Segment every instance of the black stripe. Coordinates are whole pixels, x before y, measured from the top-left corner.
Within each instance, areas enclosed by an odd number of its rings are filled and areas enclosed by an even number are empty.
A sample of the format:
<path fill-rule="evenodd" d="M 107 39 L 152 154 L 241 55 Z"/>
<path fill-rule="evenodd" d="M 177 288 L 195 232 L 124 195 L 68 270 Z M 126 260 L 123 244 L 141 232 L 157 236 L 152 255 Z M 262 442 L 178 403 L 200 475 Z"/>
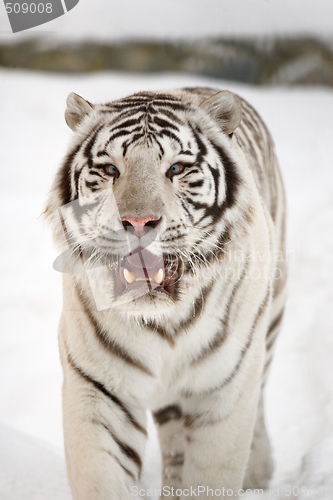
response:
<path fill-rule="evenodd" d="M 120 103 L 125 103 L 130 105 L 133 104 L 146 104 L 151 102 L 151 96 L 140 94 L 134 94 L 134 95 L 123 98 L 118 101 Z"/>
<path fill-rule="evenodd" d="M 118 104 L 114 103 L 108 112 L 113 111 L 117 112 L 120 111 L 125 111 L 130 113 L 128 114 L 135 114 L 139 112 L 146 112 L 147 108 L 147 107 L 146 103 L 138 102 L 132 104 L 128 103 Z"/>
<path fill-rule="evenodd" d="M 167 129 L 163 129 L 163 130 L 155 134 L 159 137 L 163 137 L 166 136 L 178 143 L 182 150 L 183 148 L 183 144 L 179 137 L 174 134 L 174 133 Z"/>
<path fill-rule="evenodd" d="M 158 101 L 178 102 L 180 102 L 180 98 L 169 94 L 162 93 L 158 93 L 150 92 L 150 95 L 153 99 L 154 104 L 156 100 L 156 102 L 159 104 L 161 103 Z"/>
<path fill-rule="evenodd" d="M 227 338 L 229 333 L 230 326 L 230 322 L 232 307 L 233 302 L 235 297 L 245 278 L 246 278 L 249 262 L 247 259 L 241 274 L 232 291 L 226 305 L 224 317 L 220 320 L 222 324 L 222 328 L 217 333 L 212 340 L 208 347 L 204 348 L 197 358 L 191 361 L 191 365 L 194 365 L 202 361 L 212 354 L 217 351 Z"/>
<path fill-rule="evenodd" d="M 193 182 L 191 182 L 187 185 L 191 188 L 201 187 L 204 183 L 204 180 L 203 179 Z"/>
<path fill-rule="evenodd" d="M 209 169 L 214 180 L 215 192 L 215 196 L 214 203 L 215 207 L 218 207 L 219 189 L 219 183 L 220 175 L 219 171 L 215 168 L 214 168 L 209 165 L 208 164 Z"/>
<path fill-rule="evenodd" d="M 138 113 L 139 112 L 145 112 L 146 108 L 144 107 L 139 107 L 138 109 L 137 107 L 137 112 L 134 108 L 130 108 L 126 110 L 121 112 L 116 112 L 118 113 L 110 122 L 109 120 L 108 126 L 111 127 L 120 122 L 128 117 L 132 117 Z M 105 113 L 110 113 L 110 111 L 105 111 Z"/>
<path fill-rule="evenodd" d="M 182 174 L 182 179 L 183 179 L 189 175 L 197 173 L 202 173 L 201 170 L 200 171 L 197 167 L 196 169 L 192 169 L 188 172 L 183 175 Z"/>
<path fill-rule="evenodd" d="M 166 129 L 170 128 L 174 130 L 179 131 L 179 128 L 175 125 L 169 121 L 156 116 L 155 115 L 153 122 L 162 128 L 166 128 Z"/>
<path fill-rule="evenodd" d="M 79 193 L 79 179 L 82 171 L 84 167 L 83 165 L 80 169 L 75 171 L 74 174 L 75 193 L 75 197 L 78 197 Z"/>
<path fill-rule="evenodd" d="M 66 205 L 72 201 L 71 176 L 71 169 L 73 161 L 81 148 L 82 144 L 81 143 L 77 146 L 66 156 L 63 164 L 57 175 L 57 190 L 59 191 L 62 205 Z"/>
<path fill-rule="evenodd" d="M 170 119 L 181 125 L 182 124 L 183 124 L 182 122 L 176 114 L 169 110 L 163 108 L 159 108 L 159 112 L 160 114 L 164 114 L 166 116 Z"/>
<path fill-rule="evenodd" d="M 282 320 L 284 312 L 284 307 L 281 311 L 275 318 L 271 323 L 268 329 L 267 334 L 267 338 L 269 337 L 271 333 L 275 330 L 277 326 L 279 326 Z"/>
<path fill-rule="evenodd" d="M 268 329 L 266 336 L 266 351 L 268 352 L 272 347 L 274 343 L 279 332 L 279 328 L 281 324 L 284 313 L 284 307 L 277 317 L 273 320 Z"/>
<path fill-rule="evenodd" d="M 205 426 L 212 426 L 220 423 L 225 417 L 214 419 L 204 419 L 205 417 L 210 416 L 210 413 L 198 413 L 196 414 L 186 414 L 184 417 L 184 427 L 193 429 L 198 428 Z"/>
<path fill-rule="evenodd" d="M 105 169 L 105 168 L 113 165 L 109 162 L 105 162 L 107 163 L 94 163 L 92 166 L 92 168 L 97 169 Z"/>
<path fill-rule="evenodd" d="M 105 148 L 107 147 L 109 143 L 110 143 L 114 140 L 119 137 L 130 135 L 133 131 L 123 130 L 119 130 L 119 131 L 115 133 L 111 136 L 109 138 L 105 146 Z"/>
<path fill-rule="evenodd" d="M 192 214 L 189 210 L 187 206 L 186 205 L 184 200 L 180 199 L 180 202 L 184 210 L 187 214 L 189 218 L 191 223 L 194 224 L 195 219 L 194 218 Z"/>
<path fill-rule="evenodd" d="M 98 151 L 96 155 L 97 157 L 108 156 L 108 154 L 105 148 L 104 150 Z"/>
<path fill-rule="evenodd" d="M 186 329 L 194 323 L 200 316 L 205 307 L 206 302 L 212 290 L 213 290 L 214 282 L 213 280 L 210 284 L 202 288 L 199 295 L 195 300 L 194 304 L 190 312 L 188 317 L 179 324 L 178 328 L 178 332 Z"/>
<path fill-rule="evenodd" d="M 154 320 L 150 319 L 147 321 L 141 318 L 139 318 L 139 322 L 141 327 L 146 328 L 151 331 L 158 334 L 161 338 L 165 340 L 173 347 L 175 343 L 174 338 L 169 334 L 165 328 L 157 324 Z"/>
<path fill-rule="evenodd" d="M 175 111 L 183 111 L 187 112 L 189 111 L 189 107 L 182 104 L 178 102 L 168 102 L 162 101 L 155 104 L 159 105 L 157 106 L 162 106 L 170 108 Z"/>
<path fill-rule="evenodd" d="M 91 132 L 89 137 L 87 137 L 88 141 L 83 151 L 84 155 L 87 159 L 88 166 L 91 168 L 93 164 L 92 150 L 96 142 L 97 137 L 100 131 L 104 126 L 104 124 L 94 128 Z"/>
<path fill-rule="evenodd" d="M 105 180 L 105 177 L 104 177 L 99 173 L 95 171 L 91 170 L 90 172 L 89 170 L 89 175 L 91 175 L 98 176 L 104 180 Z"/>
<path fill-rule="evenodd" d="M 194 428 L 195 426 L 195 425 L 200 418 L 202 418 L 202 414 L 193 414 L 195 415 L 186 414 L 184 417 L 184 427 L 187 428 Z"/>
<path fill-rule="evenodd" d="M 195 128 L 190 125 L 198 150 L 197 161 L 200 164 L 203 160 L 205 155 L 206 157 L 207 153 L 207 148 L 203 141 L 201 139 L 199 135 L 201 133 L 200 129 L 196 128 Z"/>
<path fill-rule="evenodd" d="M 238 174 L 236 170 L 236 166 L 223 149 L 223 148 L 211 141 L 212 145 L 219 157 L 221 161 L 224 171 L 225 175 L 226 187 L 226 197 L 224 202 L 221 208 L 230 208 L 236 203 L 238 190 L 240 183 L 240 179 Z"/>
<path fill-rule="evenodd" d="M 184 453 L 177 453 L 174 455 L 166 457 L 169 459 L 165 460 L 164 461 L 165 465 L 171 467 L 179 467 L 183 465 L 185 460 Z M 179 496 L 178 499 L 180 498 Z"/>
<path fill-rule="evenodd" d="M 159 425 L 162 425 L 167 423 L 172 420 L 178 420 L 182 418 L 182 413 L 181 408 L 177 405 L 170 405 L 168 406 L 163 408 L 157 411 L 153 412 L 154 421 Z"/>
<path fill-rule="evenodd" d="M 161 155 L 160 153 L 160 158 L 161 160 L 164 154 L 164 150 L 162 146 L 159 141 L 158 141 L 156 137 L 155 136 L 155 141 L 159 147 Z"/>
<path fill-rule="evenodd" d="M 103 328 L 94 316 L 87 303 L 87 302 L 82 293 L 77 290 L 77 294 L 84 311 L 87 316 L 97 338 L 104 347 L 111 353 L 121 359 L 128 364 L 134 367 L 139 369 L 148 375 L 153 376 L 153 373 L 144 365 L 138 360 L 132 357 L 113 339 L 108 338 Z"/>
<path fill-rule="evenodd" d="M 146 103 L 150 100 L 146 98 L 145 99 L 143 95 L 142 98 L 138 97 L 135 98 L 130 96 L 113 102 L 104 104 L 104 106 L 106 106 L 109 108 L 113 108 L 118 106 L 129 105 L 134 105 L 132 106 L 139 105 L 146 105 Z"/>
<path fill-rule="evenodd" d="M 111 133 L 120 128 L 126 128 L 130 127 L 134 125 L 138 125 L 142 119 L 142 117 L 138 117 L 136 118 L 131 118 L 122 122 L 114 127 L 110 130 Z"/>
<path fill-rule="evenodd" d="M 186 201 L 193 206 L 196 210 L 205 209 L 207 213 L 207 208 L 208 209 L 212 208 L 206 203 L 203 203 L 197 202 L 189 197 L 185 197 Z M 206 216 L 207 218 L 208 214 Z"/>
<path fill-rule="evenodd" d="M 133 448 L 119 440 L 118 438 L 110 427 L 104 423 L 95 419 L 94 418 L 93 423 L 100 425 L 105 429 L 106 429 L 113 439 L 117 444 L 124 455 L 135 463 L 138 468 L 139 474 L 139 478 L 140 478 L 142 470 L 142 461 L 139 455 Z"/>
<path fill-rule="evenodd" d="M 72 368 L 86 380 L 92 384 L 97 389 L 111 400 L 115 404 L 121 409 L 126 416 L 129 422 L 139 431 L 145 435 L 147 435 L 147 431 L 137 422 L 129 411 L 123 403 L 119 399 L 119 398 L 112 394 L 105 388 L 103 384 L 93 379 L 88 375 L 79 367 L 75 364 L 70 354 L 67 351 L 67 358 L 69 363 Z"/>
<path fill-rule="evenodd" d="M 134 481 L 136 481 L 136 479 L 133 473 L 126 468 L 120 461 L 117 457 L 114 457 L 118 463 L 128 476 Z"/>
<path fill-rule="evenodd" d="M 94 187 L 98 186 L 98 182 L 96 181 L 91 181 L 85 180 L 85 183 L 86 187 L 90 188 L 94 188 Z"/>
<path fill-rule="evenodd" d="M 135 463 L 138 467 L 139 473 L 139 477 L 141 476 L 142 468 L 142 461 L 138 453 L 132 448 L 128 445 L 124 443 L 119 440 L 114 436 L 114 439 L 124 454 L 126 456 Z"/>
<path fill-rule="evenodd" d="M 128 96 L 119 100 L 118 102 L 127 102 L 140 101 L 149 103 L 154 102 L 152 103 L 161 101 L 159 100 L 175 102 L 179 102 L 181 100 L 176 96 L 175 96 L 161 92 L 160 93 L 152 91 L 146 91 L 144 92 L 138 92 L 130 96 Z M 111 105 L 114 103 L 110 103 Z"/>
<path fill-rule="evenodd" d="M 182 155 L 192 156 L 193 158 L 193 163 L 194 161 L 194 155 L 192 151 L 188 150 L 182 150 L 177 154 Z M 193 164 L 192 162 L 191 164 Z"/>
<path fill-rule="evenodd" d="M 144 132 L 140 132 L 142 133 L 136 134 L 134 135 L 131 140 L 127 141 L 124 141 L 122 144 L 123 152 L 123 156 L 125 156 L 127 152 L 128 147 L 139 140 L 145 136 Z"/>
<path fill-rule="evenodd" d="M 109 455 L 115 460 L 116 460 L 119 465 L 125 472 L 133 481 L 136 481 L 136 479 L 133 473 L 127 469 L 115 455 L 108 450 L 104 450 L 106 449 L 102 450 L 104 451 Z M 95 424 L 101 425 L 101 423 L 95 420 L 93 420 L 93 423 L 97 423 Z"/>

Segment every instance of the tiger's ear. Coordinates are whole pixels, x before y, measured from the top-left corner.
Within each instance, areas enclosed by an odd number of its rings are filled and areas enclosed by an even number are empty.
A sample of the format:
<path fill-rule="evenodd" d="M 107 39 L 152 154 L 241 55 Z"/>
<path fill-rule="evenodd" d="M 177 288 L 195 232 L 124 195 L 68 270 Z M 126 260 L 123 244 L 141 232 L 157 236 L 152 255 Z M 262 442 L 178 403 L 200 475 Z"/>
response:
<path fill-rule="evenodd" d="M 240 99 L 230 91 L 225 90 L 219 92 L 201 103 L 200 106 L 202 108 L 214 119 L 221 125 L 223 132 L 227 135 L 231 135 L 240 124 L 242 117 L 242 108 Z"/>
<path fill-rule="evenodd" d="M 65 119 L 68 126 L 74 131 L 87 114 L 88 115 L 93 109 L 93 105 L 89 102 L 85 100 L 80 96 L 72 92 L 68 97 L 66 102 L 67 106 L 65 113 Z"/>

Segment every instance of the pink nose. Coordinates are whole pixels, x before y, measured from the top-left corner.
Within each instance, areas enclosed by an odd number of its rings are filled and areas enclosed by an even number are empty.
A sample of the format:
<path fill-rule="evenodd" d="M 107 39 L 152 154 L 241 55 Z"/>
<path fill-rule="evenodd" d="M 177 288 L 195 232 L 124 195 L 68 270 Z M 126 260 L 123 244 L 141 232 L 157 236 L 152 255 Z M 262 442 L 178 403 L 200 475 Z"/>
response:
<path fill-rule="evenodd" d="M 149 229 L 150 228 L 144 226 L 149 222 L 154 221 L 153 224 L 158 223 L 154 217 L 150 216 L 144 218 L 140 218 L 124 217 L 122 220 L 123 225 L 125 230 L 130 229 L 133 233 L 133 234 L 139 238 L 141 238 Z"/>
<path fill-rule="evenodd" d="M 124 217 L 122 220 L 122 221 L 126 221 L 130 223 L 133 226 L 144 226 L 147 222 L 152 221 L 156 220 L 155 219 L 154 217 L 148 216 L 149 217 L 141 218 L 143 219 L 139 218 Z"/>

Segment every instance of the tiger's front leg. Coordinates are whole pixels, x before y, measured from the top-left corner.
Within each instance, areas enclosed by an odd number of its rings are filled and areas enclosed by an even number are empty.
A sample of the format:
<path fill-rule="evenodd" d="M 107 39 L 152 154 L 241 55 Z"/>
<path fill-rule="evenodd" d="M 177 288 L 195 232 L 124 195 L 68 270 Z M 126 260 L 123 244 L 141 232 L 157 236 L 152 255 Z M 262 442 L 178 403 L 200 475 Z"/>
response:
<path fill-rule="evenodd" d="M 185 395 L 182 405 L 183 412 L 185 447 L 185 457 L 182 477 L 183 499 L 187 494 L 183 489 L 194 490 L 202 498 L 218 498 L 222 495 L 221 490 L 227 495 L 227 490 L 232 490 L 232 496 L 238 498 L 238 492 L 242 487 L 247 464 L 249 459 L 254 427 L 257 413 L 265 351 L 263 339 L 263 323 L 253 330 L 245 347 L 243 347 L 229 375 L 222 380 L 218 385 L 214 384 L 199 392 L 194 391 Z M 265 309 L 260 307 L 260 314 Z M 223 357 L 219 362 L 223 363 Z"/>
<path fill-rule="evenodd" d="M 226 404 L 223 389 L 219 392 L 215 391 L 209 396 L 198 398 L 191 398 L 184 406 L 185 412 L 184 416 L 185 438 L 186 447 L 182 481 L 184 489 L 194 490 L 202 498 L 219 498 L 222 494 L 224 488 L 225 495 L 232 496 L 238 498 L 238 492 L 242 487 L 243 480 L 249 456 L 257 408 L 259 385 L 251 388 L 245 386 L 237 395 L 233 405 Z"/>
<path fill-rule="evenodd" d="M 147 433 L 145 427 L 145 411 L 141 408 L 130 405 L 124 402 L 124 394 L 119 395 L 113 388 L 106 384 L 78 360 L 68 350 L 62 358 L 64 373 L 63 396 L 63 419 L 66 459 L 69 481 L 74 500 L 130 500 L 131 496 L 131 488 L 139 483 L 142 466 L 142 459 L 145 446 Z"/>

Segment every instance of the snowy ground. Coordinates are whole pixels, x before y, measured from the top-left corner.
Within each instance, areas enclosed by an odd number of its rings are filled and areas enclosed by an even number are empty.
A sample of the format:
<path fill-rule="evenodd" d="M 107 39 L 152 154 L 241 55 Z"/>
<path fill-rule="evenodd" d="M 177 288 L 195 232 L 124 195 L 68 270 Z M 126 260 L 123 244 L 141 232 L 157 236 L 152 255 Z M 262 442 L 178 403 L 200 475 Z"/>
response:
<path fill-rule="evenodd" d="M 303 498 L 333 499 L 333 370 L 333 308 L 333 230 L 333 92 L 325 89 L 300 88 L 258 88 L 177 75 L 164 75 L 148 77 L 114 74 L 70 77 L 0 70 L 1 106 L 0 156 L 1 160 L 1 225 L 0 264 L 2 283 L 0 294 L 1 331 L 0 336 L 0 440 L 0 500 L 66 500 L 70 498 L 65 476 L 61 424 L 61 373 L 58 357 L 56 335 L 61 305 L 61 275 L 52 270 L 52 261 L 56 255 L 39 215 L 53 176 L 66 149 L 70 134 L 63 118 L 65 101 L 69 92 L 74 91 L 93 102 L 115 98 L 137 90 L 175 87 L 183 85 L 212 85 L 237 91 L 255 106 L 266 121 L 274 137 L 286 185 L 289 204 L 289 244 L 290 278 L 288 307 L 281 336 L 278 343 L 267 392 L 267 416 L 277 464 L 275 484 L 311 487 L 324 483 L 331 490 L 325 496 L 309 495 Z M 159 481 L 156 438 L 152 436 L 146 460 L 147 464 L 144 486 L 157 488 Z"/>

